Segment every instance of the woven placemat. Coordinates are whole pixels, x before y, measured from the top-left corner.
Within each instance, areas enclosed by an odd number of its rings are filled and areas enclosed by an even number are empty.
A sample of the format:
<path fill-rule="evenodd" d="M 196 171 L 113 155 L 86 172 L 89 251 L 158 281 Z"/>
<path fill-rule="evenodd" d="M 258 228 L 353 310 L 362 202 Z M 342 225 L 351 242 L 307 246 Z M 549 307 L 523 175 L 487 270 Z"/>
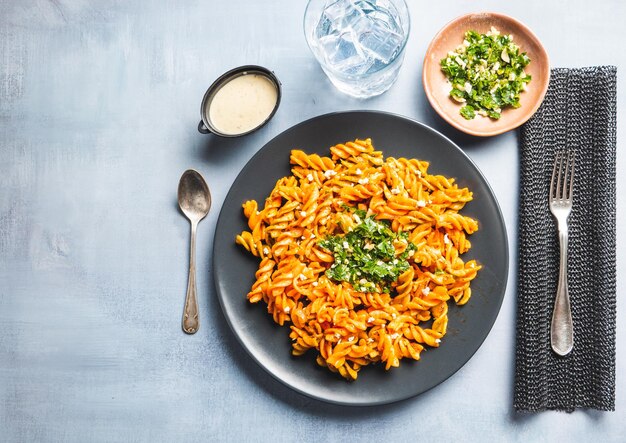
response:
<path fill-rule="evenodd" d="M 548 409 L 571 411 L 577 408 L 615 410 L 616 264 L 616 67 L 602 66 L 579 69 L 552 69 L 549 89 L 540 110 L 521 128 L 521 144 L 519 230 L 519 265 L 517 311 L 516 364 L 514 406 L 517 411 L 540 411 Z M 559 248 L 556 224 L 548 208 L 548 189 L 556 150 L 575 150 L 576 160 L 573 207 L 569 225 L 569 288 L 574 329 L 574 348 L 569 355 L 560 358 L 550 347 L 550 324 L 558 277 Z"/>

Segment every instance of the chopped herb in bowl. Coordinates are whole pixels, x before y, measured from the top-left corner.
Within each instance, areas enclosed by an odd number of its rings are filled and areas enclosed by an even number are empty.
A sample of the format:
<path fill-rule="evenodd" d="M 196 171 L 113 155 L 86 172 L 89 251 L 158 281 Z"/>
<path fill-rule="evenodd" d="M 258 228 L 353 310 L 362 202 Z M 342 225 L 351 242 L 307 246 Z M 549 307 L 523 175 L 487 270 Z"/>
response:
<path fill-rule="evenodd" d="M 485 35 L 472 30 L 465 32 L 465 38 L 462 44 L 440 61 L 441 68 L 451 84 L 450 97 L 463 105 L 460 110 L 460 114 L 467 120 L 473 119 L 477 114 L 499 120 L 503 108 L 510 106 L 514 108 L 520 108 L 520 95 L 526 88 L 532 77 L 523 70 L 530 62 L 530 58 L 514 43 L 511 35 L 501 35 L 498 30 L 492 27 Z"/>

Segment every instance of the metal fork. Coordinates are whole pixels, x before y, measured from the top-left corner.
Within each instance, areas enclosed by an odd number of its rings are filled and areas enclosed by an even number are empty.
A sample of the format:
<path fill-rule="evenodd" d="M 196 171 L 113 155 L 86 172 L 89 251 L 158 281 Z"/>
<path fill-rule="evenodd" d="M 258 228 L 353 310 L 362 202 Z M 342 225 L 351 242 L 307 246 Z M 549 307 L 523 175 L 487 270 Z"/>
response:
<path fill-rule="evenodd" d="M 574 151 L 561 151 L 556 154 L 550 186 L 549 204 L 550 210 L 558 224 L 560 247 L 560 256 L 559 277 L 551 325 L 551 344 L 553 351 L 562 356 L 566 355 L 573 349 L 573 327 L 567 281 L 568 220 L 572 207 L 574 171 Z"/>

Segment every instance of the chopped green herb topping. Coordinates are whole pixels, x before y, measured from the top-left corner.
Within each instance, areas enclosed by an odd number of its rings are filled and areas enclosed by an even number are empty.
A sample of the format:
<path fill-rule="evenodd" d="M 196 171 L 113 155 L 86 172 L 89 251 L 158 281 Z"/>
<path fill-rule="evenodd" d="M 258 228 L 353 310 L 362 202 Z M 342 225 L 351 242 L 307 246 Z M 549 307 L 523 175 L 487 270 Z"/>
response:
<path fill-rule="evenodd" d="M 520 93 L 525 90 L 532 77 L 523 70 L 530 62 L 530 58 L 514 43 L 510 35 L 502 35 L 493 27 L 487 34 L 480 34 L 471 30 L 466 32 L 464 43 L 457 48 L 440 61 L 441 68 L 453 86 L 449 94 L 452 99 L 465 105 L 460 109 L 460 113 L 465 119 L 472 120 L 477 114 L 494 119 L 500 119 L 502 108 L 509 106 L 516 108 L 520 107 Z"/>
<path fill-rule="evenodd" d="M 354 210 L 361 221 L 350 231 L 344 235 L 331 236 L 318 242 L 320 246 L 333 253 L 335 261 L 325 274 L 332 280 L 349 282 L 359 292 L 390 292 L 390 285 L 398 279 L 399 275 L 408 269 L 410 265 L 407 259 L 415 252 L 416 246 L 408 240 L 408 232 L 394 232 L 386 221 L 375 220 L 373 216 L 366 217 L 365 211 Z M 396 255 L 394 244 L 396 240 L 407 242 L 407 248 L 401 253 Z"/>

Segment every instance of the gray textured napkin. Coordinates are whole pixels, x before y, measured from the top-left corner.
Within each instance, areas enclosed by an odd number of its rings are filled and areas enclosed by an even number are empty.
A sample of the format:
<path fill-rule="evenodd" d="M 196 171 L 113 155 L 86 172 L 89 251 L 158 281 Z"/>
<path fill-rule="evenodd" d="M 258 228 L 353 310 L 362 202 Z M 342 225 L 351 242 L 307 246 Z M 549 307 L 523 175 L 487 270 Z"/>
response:
<path fill-rule="evenodd" d="M 515 389 L 514 406 L 517 411 L 539 411 L 549 409 L 572 411 L 578 407 L 614 411 L 615 387 L 616 267 L 616 179 L 615 173 L 616 137 L 616 67 L 602 66 L 579 69 L 553 69 L 549 88 L 545 100 L 539 110 L 521 129 L 521 145 L 519 231 L 519 261 Z M 573 206 L 569 226 L 569 284 L 574 330 L 574 348 L 569 355 L 560 358 L 550 347 L 550 324 L 558 277 L 559 249 L 556 224 L 548 208 L 548 192 L 555 152 L 566 148 L 576 150 L 576 164 Z"/>

